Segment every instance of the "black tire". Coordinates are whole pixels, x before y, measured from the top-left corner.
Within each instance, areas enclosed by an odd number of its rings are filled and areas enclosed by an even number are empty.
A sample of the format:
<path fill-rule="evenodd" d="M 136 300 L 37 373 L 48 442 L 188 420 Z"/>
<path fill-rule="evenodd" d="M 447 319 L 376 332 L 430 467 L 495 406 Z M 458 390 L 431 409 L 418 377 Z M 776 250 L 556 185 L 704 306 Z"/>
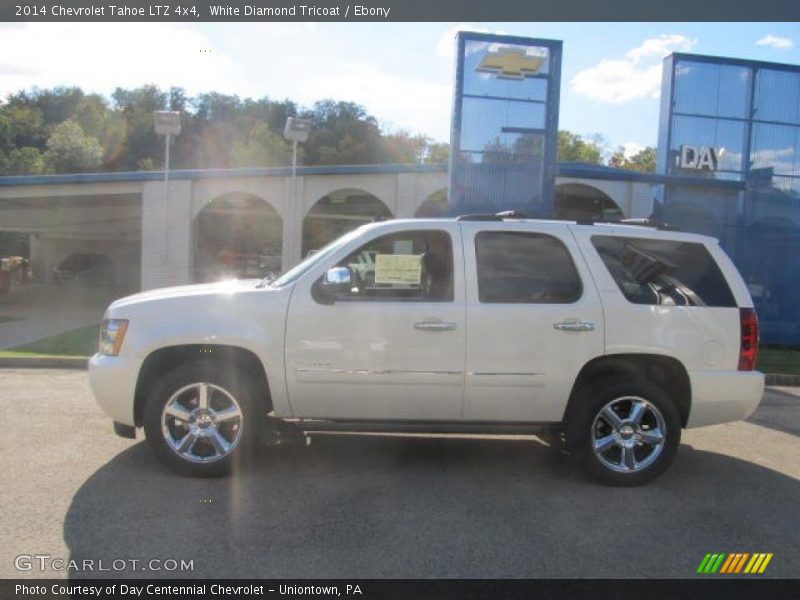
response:
<path fill-rule="evenodd" d="M 565 428 L 567 448 L 579 458 L 588 473 L 602 483 L 617 486 L 631 486 L 643 484 L 662 474 L 673 461 L 680 443 L 681 423 L 679 412 L 673 400 L 658 385 L 649 381 L 617 377 L 591 382 L 576 393 Z M 634 406 L 643 416 L 638 426 L 631 417 Z M 653 443 L 661 432 L 661 443 Z M 617 418 L 617 429 L 610 422 Z M 602 411 L 610 407 L 614 414 Z M 599 448 L 595 452 L 595 442 Z"/>
<path fill-rule="evenodd" d="M 196 361 L 181 366 L 159 379 L 149 393 L 144 410 L 144 428 L 147 442 L 161 462 L 180 474 L 198 477 L 209 477 L 226 475 L 252 455 L 258 446 L 262 430 L 263 404 L 251 377 L 233 365 L 207 361 Z M 168 419 L 168 425 L 163 425 L 162 419 L 166 405 L 177 392 L 194 384 L 208 384 L 206 393 L 208 405 L 213 415 L 221 415 L 225 409 L 238 408 L 241 417 L 233 417 L 228 421 L 216 421 L 216 416 L 211 417 L 212 423 L 204 423 L 210 429 L 218 430 L 224 440 L 232 446 L 229 451 L 221 452 L 206 434 L 215 434 L 202 428 L 196 410 L 192 411 L 192 425 L 183 425 L 183 419 Z M 192 445 L 191 459 L 179 454 L 166 439 L 168 435 L 177 441 L 182 441 L 181 432 L 188 433 L 193 426 L 197 442 Z M 200 390 L 191 387 L 174 398 L 182 407 L 196 407 Z"/>

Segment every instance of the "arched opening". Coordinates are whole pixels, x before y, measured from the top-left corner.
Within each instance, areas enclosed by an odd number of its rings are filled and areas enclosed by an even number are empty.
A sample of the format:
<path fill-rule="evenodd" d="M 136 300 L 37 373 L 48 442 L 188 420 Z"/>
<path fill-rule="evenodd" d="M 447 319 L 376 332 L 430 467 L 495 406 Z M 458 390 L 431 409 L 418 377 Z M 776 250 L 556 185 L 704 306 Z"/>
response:
<path fill-rule="evenodd" d="M 117 268 L 111 257 L 106 254 L 95 252 L 77 252 L 71 254 L 59 262 L 53 273 L 53 279 L 55 284 L 78 284 L 90 287 L 114 287 L 117 282 Z"/>
<path fill-rule="evenodd" d="M 415 217 L 420 218 L 438 218 L 447 216 L 449 209 L 446 189 L 442 189 L 430 195 L 416 211 Z"/>
<path fill-rule="evenodd" d="M 348 188 L 335 191 L 326 195 L 316 202 L 303 220 L 302 247 L 302 255 L 305 256 L 310 252 L 320 249 L 334 239 L 363 224 L 376 220 L 391 218 L 393 214 L 380 199 L 364 190 Z"/>
<path fill-rule="evenodd" d="M 617 221 L 624 218 L 624 214 L 614 200 L 604 192 L 594 187 L 585 184 L 567 183 L 556 186 L 554 207 L 556 218 L 570 220 L 598 220 Z"/>
<path fill-rule="evenodd" d="M 195 220 L 194 280 L 200 282 L 214 281 L 231 278 L 250 278 L 263 277 L 272 272 L 276 273 L 281 270 L 282 238 L 282 219 L 275 209 L 264 200 L 252 194 L 234 192 L 213 199 L 200 211 Z"/>

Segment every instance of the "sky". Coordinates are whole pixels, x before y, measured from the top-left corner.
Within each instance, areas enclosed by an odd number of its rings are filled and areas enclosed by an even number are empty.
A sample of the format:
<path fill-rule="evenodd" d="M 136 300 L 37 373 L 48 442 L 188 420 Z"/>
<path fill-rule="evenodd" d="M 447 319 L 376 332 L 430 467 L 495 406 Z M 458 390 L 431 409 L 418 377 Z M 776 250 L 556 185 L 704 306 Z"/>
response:
<path fill-rule="evenodd" d="M 72 85 L 108 95 L 117 87 L 129 88 L 150 83 L 182 87 L 191 95 L 209 90 L 248 97 L 289 98 L 305 106 L 324 98 L 354 101 L 364 106 L 388 132 L 401 130 L 428 135 L 436 141 L 449 141 L 455 62 L 454 34 L 460 29 L 563 40 L 564 44 L 559 127 L 586 136 L 601 134 L 611 150 L 622 145 L 630 152 L 656 143 L 662 58 L 675 51 L 800 64 L 800 23 L 523 23 L 0 23 L 0 98 L 20 89 Z"/>

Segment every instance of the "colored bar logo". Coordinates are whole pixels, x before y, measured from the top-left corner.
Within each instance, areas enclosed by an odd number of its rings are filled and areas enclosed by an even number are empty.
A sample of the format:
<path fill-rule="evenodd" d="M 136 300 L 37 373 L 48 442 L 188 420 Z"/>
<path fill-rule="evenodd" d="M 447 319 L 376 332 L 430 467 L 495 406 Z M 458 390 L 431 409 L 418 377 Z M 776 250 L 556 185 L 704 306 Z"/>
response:
<path fill-rule="evenodd" d="M 695 572 L 701 574 L 714 574 L 718 573 L 723 574 L 762 574 L 773 557 L 773 553 L 707 553 Z"/>

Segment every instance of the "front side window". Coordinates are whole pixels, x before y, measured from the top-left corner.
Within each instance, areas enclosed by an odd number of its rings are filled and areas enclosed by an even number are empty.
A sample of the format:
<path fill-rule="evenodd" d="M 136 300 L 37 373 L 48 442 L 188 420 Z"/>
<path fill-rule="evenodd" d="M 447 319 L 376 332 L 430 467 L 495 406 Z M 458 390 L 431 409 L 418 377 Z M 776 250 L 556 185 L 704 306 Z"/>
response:
<path fill-rule="evenodd" d="M 366 244 L 338 263 L 336 267 L 345 267 L 350 271 L 352 282 L 349 293 L 342 299 L 351 300 L 399 300 L 422 301 L 453 301 L 453 255 L 451 238 L 446 232 L 434 230 L 422 230 L 394 233 L 380 237 Z"/>
<path fill-rule="evenodd" d="M 480 232 L 475 239 L 479 300 L 483 303 L 509 303 L 562 304 L 575 302 L 582 295 L 582 284 L 568 250 L 561 241 L 551 235 L 523 232 Z"/>
<path fill-rule="evenodd" d="M 735 307 L 736 303 L 728 284 L 715 261 L 703 244 L 677 241 L 607 236 L 592 236 L 592 243 L 625 297 L 632 303 L 651 305 Z"/>

